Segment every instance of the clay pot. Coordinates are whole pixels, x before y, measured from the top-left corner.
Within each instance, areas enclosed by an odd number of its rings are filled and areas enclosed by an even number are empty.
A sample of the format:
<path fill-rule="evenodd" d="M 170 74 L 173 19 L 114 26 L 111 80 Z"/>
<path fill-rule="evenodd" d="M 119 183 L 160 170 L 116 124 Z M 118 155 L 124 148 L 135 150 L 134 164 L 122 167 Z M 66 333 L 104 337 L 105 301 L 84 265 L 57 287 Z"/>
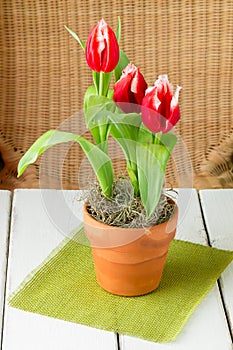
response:
<path fill-rule="evenodd" d="M 175 236 L 178 213 L 178 208 L 176 207 L 174 214 L 170 220 L 164 223 L 148 228 L 122 228 L 106 225 L 97 221 L 88 212 L 85 204 L 84 209 L 84 226 L 85 232 L 91 244 L 97 280 L 100 286 L 107 291 L 113 294 L 124 296 L 137 296 L 146 294 L 156 289 L 159 285 L 162 275 L 167 255 L 170 242 Z"/>

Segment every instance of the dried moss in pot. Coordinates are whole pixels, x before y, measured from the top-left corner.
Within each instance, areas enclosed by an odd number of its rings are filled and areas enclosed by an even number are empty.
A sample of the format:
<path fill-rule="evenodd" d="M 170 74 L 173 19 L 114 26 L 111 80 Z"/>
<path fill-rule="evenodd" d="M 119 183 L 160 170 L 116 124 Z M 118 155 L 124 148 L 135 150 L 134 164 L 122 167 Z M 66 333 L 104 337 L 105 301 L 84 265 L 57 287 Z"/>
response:
<path fill-rule="evenodd" d="M 96 220 L 112 226 L 137 228 L 153 226 L 165 222 L 173 215 L 175 207 L 173 202 L 162 192 L 159 202 L 154 212 L 147 221 L 146 212 L 140 198 L 134 198 L 134 190 L 130 181 L 126 179 L 121 179 L 114 182 L 113 195 L 111 200 L 107 200 L 102 194 L 100 186 L 96 184 L 89 190 L 87 198 L 88 206 L 88 211 Z"/>

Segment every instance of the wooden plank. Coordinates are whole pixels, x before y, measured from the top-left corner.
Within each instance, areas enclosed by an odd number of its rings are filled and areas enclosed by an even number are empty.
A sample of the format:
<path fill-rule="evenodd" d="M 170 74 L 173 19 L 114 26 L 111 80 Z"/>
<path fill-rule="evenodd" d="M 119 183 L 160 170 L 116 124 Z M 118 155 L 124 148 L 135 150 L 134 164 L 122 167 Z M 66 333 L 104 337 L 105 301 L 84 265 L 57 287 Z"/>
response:
<path fill-rule="evenodd" d="M 74 191 L 38 190 L 15 190 L 14 195 L 11 228 L 8 272 L 7 285 L 7 295 L 17 287 L 27 274 L 42 262 L 47 256 L 64 238 L 64 236 L 78 226 L 82 217 L 82 203 L 77 200 L 77 193 Z M 12 308 L 6 305 L 3 339 L 3 350 L 13 350 L 17 349 L 30 350 L 39 350 L 43 349 L 58 350 L 96 349 L 103 350 L 117 349 L 117 343 L 115 334 L 111 332 L 107 332 L 51 318 L 25 312 Z"/>
<path fill-rule="evenodd" d="M 213 350 L 228 350 L 232 349 L 231 338 L 229 332 L 219 291 L 217 285 L 216 287 L 211 291 L 191 317 L 175 341 L 165 344 L 154 343 L 127 336 L 120 336 L 120 343 L 121 349 L 128 350 L 194 350 L 198 349 Z M 181 189 L 179 192 L 179 222 L 177 230 L 176 238 L 206 245 L 207 241 L 206 235 L 203 224 L 198 197 L 195 190 Z"/>
<path fill-rule="evenodd" d="M 10 217 L 11 197 L 11 193 L 10 191 L 6 191 L 0 190 L 0 343 L 1 345 L 2 331 L 3 311 L 4 301 L 5 287 L 6 277 L 7 255 L 8 245 L 9 225 Z"/>
<path fill-rule="evenodd" d="M 200 195 L 202 204 L 203 211 L 211 246 L 222 249 L 233 250 L 233 189 L 222 189 L 218 190 L 206 190 L 200 191 Z M 220 280 L 220 284 L 228 318 L 232 336 L 233 339 L 233 263 L 231 263 L 221 276 Z"/>

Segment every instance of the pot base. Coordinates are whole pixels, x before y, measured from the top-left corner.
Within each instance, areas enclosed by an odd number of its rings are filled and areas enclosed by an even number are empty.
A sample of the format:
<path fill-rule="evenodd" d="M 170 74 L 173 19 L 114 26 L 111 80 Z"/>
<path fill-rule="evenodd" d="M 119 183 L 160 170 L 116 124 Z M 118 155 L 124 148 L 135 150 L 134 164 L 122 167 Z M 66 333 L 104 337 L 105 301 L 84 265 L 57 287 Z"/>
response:
<path fill-rule="evenodd" d="M 121 296 L 138 296 L 147 294 L 155 290 L 159 286 L 161 279 L 164 266 L 166 259 L 167 253 L 160 257 L 137 263 L 129 264 L 125 263 L 123 264 L 109 261 L 101 257 L 95 249 L 93 249 L 92 254 L 93 254 L 94 262 L 95 266 L 99 266 L 96 270 L 96 276 L 98 284 L 105 290 L 113 294 Z"/>

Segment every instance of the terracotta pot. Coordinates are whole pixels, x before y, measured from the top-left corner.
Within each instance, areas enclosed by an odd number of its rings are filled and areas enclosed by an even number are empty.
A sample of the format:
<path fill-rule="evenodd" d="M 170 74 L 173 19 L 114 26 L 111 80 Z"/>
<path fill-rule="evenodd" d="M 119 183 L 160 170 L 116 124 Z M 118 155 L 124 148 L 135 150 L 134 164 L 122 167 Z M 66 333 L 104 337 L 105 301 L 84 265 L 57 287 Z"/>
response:
<path fill-rule="evenodd" d="M 85 232 L 91 244 L 97 280 L 100 286 L 107 291 L 113 294 L 124 296 L 137 296 L 146 294 L 156 289 L 160 283 L 167 255 L 170 242 L 175 236 L 178 213 L 178 208 L 176 207 L 174 214 L 170 220 L 164 223 L 148 228 L 122 228 L 106 225 L 97 221 L 88 212 L 85 204 L 84 209 L 84 224 Z"/>

